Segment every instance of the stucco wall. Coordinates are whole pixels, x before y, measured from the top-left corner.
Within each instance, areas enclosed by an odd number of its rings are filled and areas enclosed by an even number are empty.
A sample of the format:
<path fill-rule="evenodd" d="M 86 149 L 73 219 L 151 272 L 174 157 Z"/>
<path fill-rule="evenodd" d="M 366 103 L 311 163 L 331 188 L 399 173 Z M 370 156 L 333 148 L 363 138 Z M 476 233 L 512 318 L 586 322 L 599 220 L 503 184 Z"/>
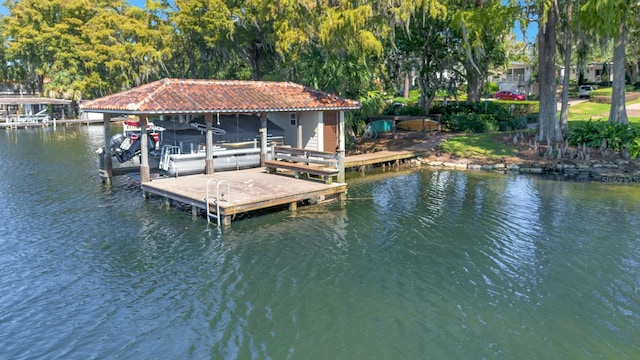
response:
<path fill-rule="evenodd" d="M 308 148 L 309 149 L 318 150 L 319 138 L 321 131 L 318 131 L 322 117 L 322 112 L 316 111 L 312 111 L 310 112 L 297 112 L 297 121 L 302 127 L 302 143 L 298 145 L 297 141 L 298 133 L 297 126 L 291 125 L 290 120 L 290 113 L 271 113 L 267 116 L 270 120 L 285 130 L 285 144 L 294 147 Z"/>

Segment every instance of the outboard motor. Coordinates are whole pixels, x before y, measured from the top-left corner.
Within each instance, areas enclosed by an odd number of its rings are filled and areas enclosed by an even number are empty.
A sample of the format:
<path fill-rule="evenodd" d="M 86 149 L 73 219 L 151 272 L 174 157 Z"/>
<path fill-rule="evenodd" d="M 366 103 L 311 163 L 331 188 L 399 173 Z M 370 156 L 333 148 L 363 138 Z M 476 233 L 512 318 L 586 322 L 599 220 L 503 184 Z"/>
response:
<path fill-rule="evenodd" d="M 110 148 L 113 150 L 120 147 L 120 146 L 124 141 L 126 138 L 123 134 L 119 133 L 111 137 L 110 142 Z"/>
<path fill-rule="evenodd" d="M 140 154 L 140 145 L 141 139 L 139 136 L 136 140 L 132 141 L 132 139 L 121 134 L 117 134 L 112 136 L 110 140 L 110 145 L 111 155 L 116 157 L 120 164 L 129 160 L 133 157 Z M 148 137 L 148 149 L 155 149 L 155 145 L 151 137 Z"/>

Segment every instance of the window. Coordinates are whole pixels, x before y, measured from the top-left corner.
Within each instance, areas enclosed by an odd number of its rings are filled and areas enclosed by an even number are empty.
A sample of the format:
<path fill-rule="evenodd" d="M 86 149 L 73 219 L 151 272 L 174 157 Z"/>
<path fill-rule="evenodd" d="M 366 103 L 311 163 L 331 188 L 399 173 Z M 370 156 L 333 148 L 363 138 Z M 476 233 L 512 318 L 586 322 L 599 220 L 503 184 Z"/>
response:
<path fill-rule="evenodd" d="M 293 126 L 297 126 L 297 118 L 296 113 L 290 113 L 290 125 Z"/>

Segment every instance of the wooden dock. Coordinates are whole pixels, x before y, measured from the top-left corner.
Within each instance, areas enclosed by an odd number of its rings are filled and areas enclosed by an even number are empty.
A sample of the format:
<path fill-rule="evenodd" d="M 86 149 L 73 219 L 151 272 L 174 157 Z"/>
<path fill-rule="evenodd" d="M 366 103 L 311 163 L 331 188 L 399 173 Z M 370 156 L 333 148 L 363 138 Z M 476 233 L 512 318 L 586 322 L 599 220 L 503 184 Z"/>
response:
<path fill-rule="evenodd" d="M 89 120 L 70 119 L 66 120 L 49 120 L 45 122 L 30 122 L 26 121 L 16 122 L 0 122 L 0 128 L 11 129 L 36 128 L 41 128 L 45 127 L 79 125 L 86 125 L 99 123 L 103 123 L 103 120 Z"/>
<path fill-rule="evenodd" d="M 378 151 L 380 152 L 375 152 L 345 157 L 345 161 L 344 163 L 345 169 L 349 169 L 356 168 L 363 171 L 367 166 L 382 164 L 396 164 L 400 161 L 415 158 L 423 154 L 424 151 Z"/>
<path fill-rule="evenodd" d="M 148 182 L 141 183 L 141 188 L 146 195 L 152 195 L 164 198 L 169 205 L 174 202 L 184 206 L 190 206 L 194 216 L 208 211 L 207 217 L 222 225 L 229 225 L 238 215 L 285 206 L 294 211 L 298 205 L 330 201 L 344 201 L 347 189 L 347 183 L 326 184 L 322 179 L 295 178 L 293 173 L 285 173 L 269 174 L 264 167 L 244 170 L 216 172 L 212 175 L 199 174 L 172 178 L 156 177 Z M 384 151 L 345 157 L 345 168 L 364 170 L 368 166 L 383 164 L 392 164 L 419 156 L 424 152 L 411 150 L 412 151 Z M 207 185 L 210 189 L 207 202 Z M 128 174 L 134 178 L 136 174 Z"/>
<path fill-rule="evenodd" d="M 209 181 L 209 198 L 208 211 L 220 219 L 219 224 L 228 225 L 236 215 L 286 205 L 291 210 L 295 210 L 299 204 L 319 202 L 333 200 L 344 200 L 347 184 L 326 184 L 322 182 L 306 179 L 296 179 L 292 177 L 279 174 L 268 174 L 263 167 L 245 170 L 218 172 L 212 175 L 199 174 L 174 178 L 161 178 L 140 184 L 145 193 L 163 197 L 170 202 L 174 201 L 191 206 L 194 213 L 199 209 L 207 211 L 207 185 Z M 220 191 L 216 197 L 216 180 Z"/>

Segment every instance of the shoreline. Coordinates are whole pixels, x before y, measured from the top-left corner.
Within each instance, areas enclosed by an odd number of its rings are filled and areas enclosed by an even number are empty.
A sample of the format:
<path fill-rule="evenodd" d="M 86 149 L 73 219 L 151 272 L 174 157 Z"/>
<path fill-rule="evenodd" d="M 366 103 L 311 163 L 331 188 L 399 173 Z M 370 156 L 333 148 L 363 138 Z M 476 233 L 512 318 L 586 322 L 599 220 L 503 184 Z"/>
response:
<path fill-rule="evenodd" d="M 479 164 L 472 159 L 439 159 L 417 158 L 421 165 L 435 168 L 477 171 L 489 171 L 508 174 L 509 173 L 527 174 L 559 177 L 558 180 L 588 181 L 610 184 L 640 184 L 640 169 L 634 161 L 626 160 L 617 160 L 610 162 L 595 161 L 587 162 L 555 161 L 524 161 L 518 164 L 506 162 L 502 162 Z"/>
<path fill-rule="evenodd" d="M 406 137 L 395 140 L 389 139 L 378 139 L 365 143 L 361 143 L 359 150 L 364 153 L 385 150 L 417 150 L 422 151 L 422 155 L 414 159 L 411 163 L 432 168 L 478 171 L 489 171 L 508 174 L 528 174 L 554 177 L 559 180 L 598 182 L 608 184 L 640 184 L 640 159 L 626 160 L 616 152 L 601 152 L 596 149 L 569 149 L 561 159 L 544 159 L 544 147 L 534 149 L 529 143 L 528 139 L 522 139 L 515 144 L 518 150 L 518 155 L 503 158 L 499 160 L 490 160 L 486 158 L 457 158 L 445 153 L 439 153 L 439 144 L 457 134 L 443 134 L 410 138 Z"/>

